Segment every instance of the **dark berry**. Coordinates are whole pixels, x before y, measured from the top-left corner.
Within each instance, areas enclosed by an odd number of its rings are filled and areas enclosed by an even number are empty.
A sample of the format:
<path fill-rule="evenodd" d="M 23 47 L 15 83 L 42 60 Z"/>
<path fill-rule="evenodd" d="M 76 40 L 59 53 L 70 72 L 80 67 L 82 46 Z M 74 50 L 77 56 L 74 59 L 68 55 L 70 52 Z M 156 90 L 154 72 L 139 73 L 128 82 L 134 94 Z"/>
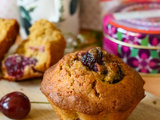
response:
<path fill-rule="evenodd" d="M 86 66 L 91 70 L 92 70 L 96 62 L 94 57 L 91 55 L 93 54 L 87 53 L 82 57 L 82 63 Z"/>
<path fill-rule="evenodd" d="M 96 72 L 98 71 L 98 65 L 96 64 L 95 63 L 92 70 Z"/>
<path fill-rule="evenodd" d="M 20 92 L 13 92 L 11 93 L 10 93 L 6 95 L 1 99 L 0 104 L 0 108 L 2 113 L 9 118 L 14 119 L 22 119 L 26 117 L 30 111 L 31 105 L 29 100 L 27 96 L 24 94 Z"/>
<path fill-rule="evenodd" d="M 107 75 L 108 74 L 108 70 L 106 68 L 102 73 L 103 75 Z"/>
<path fill-rule="evenodd" d="M 124 75 L 119 65 L 117 65 L 118 69 L 116 72 L 116 74 L 113 80 L 113 84 L 117 83 L 122 80 L 122 79 L 124 76 Z"/>
<path fill-rule="evenodd" d="M 83 55 L 82 60 L 83 65 L 87 66 L 89 69 L 97 72 L 98 70 L 97 65 L 95 64 L 103 65 L 103 61 L 102 58 L 103 60 L 103 55 L 102 51 L 96 48 L 94 49 L 89 50 L 86 54 Z"/>
<path fill-rule="evenodd" d="M 80 118 L 75 118 L 77 119 L 73 119 L 76 120 L 80 120 Z"/>
<path fill-rule="evenodd" d="M 25 57 L 21 55 L 14 55 L 9 57 L 5 60 L 4 64 L 9 75 L 16 78 L 19 78 L 23 76 L 25 67 L 29 65 L 36 65 L 37 61 L 37 59 L 33 58 Z"/>

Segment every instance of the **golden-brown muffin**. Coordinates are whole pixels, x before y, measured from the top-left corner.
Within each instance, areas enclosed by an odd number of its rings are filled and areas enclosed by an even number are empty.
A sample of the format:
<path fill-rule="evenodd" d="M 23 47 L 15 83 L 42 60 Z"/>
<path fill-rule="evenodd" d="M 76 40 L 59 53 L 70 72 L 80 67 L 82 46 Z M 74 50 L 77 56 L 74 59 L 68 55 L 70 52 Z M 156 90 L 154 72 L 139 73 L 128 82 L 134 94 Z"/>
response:
<path fill-rule="evenodd" d="M 125 120 L 144 96 L 144 90 L 143 88 L 144 82 L 139 74 L 134 70 L 124 63 L 116 56 L 110 54 L 98 47 L 88 50 L 90 51 L 81 51 L 69 54 L 63 57 L 58 63 L 47 70 L 44 75 L 43 80 L 41 84 L 41 92 L 45 95 L 57 114 L 61 120 Z"/>
<path fill-rule="evenodd" d="M 4 56 L 7 52 L 13 43 L 14 43 L 19 32 L 19 26 L 18 22 L 14 19 L 0 19 L 0 61 L 2 60 Z"/>
<path fill-rule="evenodd" d="M 30 33 L 27 39 L 27 41 L 23 41 L 16 51 L 17 54 L 21 54 L 27 57 L 35 57 L 40 60 L 43 65 L 40 65 L 38 70 L 42 71 L 46 70 L 50 66 L 54 64 L 60 60 L 63 56 L 64 55 L 64 51 L 66 44 L 66 42 L 60 30 L 54 26 L 54 24 L 44 19 L 40 19 L 42 20 L 37 21 L 32 25 L 30 29 L 29 28 Z M 48 54 L 45 54 L 46 53 Z"/>
<path fill-rule="evenodd" d="M 34 23 L 32 27 L 30 29 L 30 33 L 28 39 L 23 41 L 19 46 L 17 50 L 16 49 L 16 54 L 14 54 L 8 57 L 3 60 L 2 69 L 4 77 L 4 78 L 12 81 L 17 80 L 30 79 L 28 78 L 38 77 L 42 76 L 46 69 L 47 69 L 52 65 L 56 63 L 60 59 L 63 57 L 65 47 L 66 43 L 62 34 L 51 22 L 42 19 Z M 30 64 L 28 63 L 32 63 L 32 59 L 34 59 L 34 64 Z M 28 59 L 28 61 L 25 60 Z M 18 59 L 21 58 L 20 60 Z M 20 75 L 19 73 L 20 70 Z"/>

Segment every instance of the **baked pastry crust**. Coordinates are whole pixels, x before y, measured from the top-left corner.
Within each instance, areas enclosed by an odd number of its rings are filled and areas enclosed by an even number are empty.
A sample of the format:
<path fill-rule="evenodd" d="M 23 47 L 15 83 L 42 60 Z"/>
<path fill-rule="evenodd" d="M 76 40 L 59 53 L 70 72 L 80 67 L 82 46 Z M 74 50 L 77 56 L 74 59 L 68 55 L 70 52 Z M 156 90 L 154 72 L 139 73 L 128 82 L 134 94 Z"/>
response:
<path fill-rule="evenodd" d="M 64 54 L 64 50 L 66 46 L 66 42 L 61 32 L 58 28 L 55 27 L 55 25 L 47 20 L 43 19 L 39 19 L 41 20 L 35 22 L 31 27 L 30 30 L 29 28 L 30 33 L 27 39 L 28 40 L 23 41 L 20 45 L 16 51 L 17 54 L 21 54 L 27 57 L 34 57 L 40 60 L 40 61 L 44 61 L 43 64 L 44 65 L 40 65 L 38 69 L 39 70 L 44 72 L 44 71 L 52 65 L 59 61 L 63 56 Z M 46 60 L 43 60 L 44 59 Z"/>
<path fill-rule="evenodd" d="M 30 33 L 27 39 L 27 40 L 22 41 L 22 42 L 17 49 L 15 53 L 11 56 L 8 57 L 16 56 L 14 55 L 16 54 L 25 57 L 29 59 L 30 58 L 36 59 L 36 64 L 30 66 L 30 65 L 24 68 L 23 74 L 24 75 L 20 77 L 17 74 L 18 77 L 9 75 L 6 67 L 4 63 L 8 58 L 7 56 L 3 61 L 2 67 L 3 75 L 4 78 L 12 81 L 16 80 L 20 80 L 32 78 L 37 77 L 41 77 L 45 71 L 47 69 L 52 65 L 56 63 L 60 59 L 63 57 L 66 43 L 64 38 L 60 30 L 55 27 L 52 23 L 46 20 L 42 19 L 33 24 L 33 25 L 30 29 Z M 9 67 L 12 69 L 14 69 L 14 67 Z"/>
<path fill-rule="evenodd" d="M 0 22 L 0 30 L 1 28 L 0 33 L 0 62 L 4 57 L 4 56 L 7 52 L 13 43 L 14 43 L 19 32 L 19 26 L 18 22 L 14 19 L 2 19 L 1 17 Z"/>
<path fill-rule="evenodd" d="M 134 70 L 124 63 L 116 56 L 110 54 L 102 50 L 102 55 L 103 55 L 102 59 L 103 63 L 96 63 L 96 71 L 95 66 L 90 68 L 88 65 L 91 63 L 84 64 L 83 60 L 84 56 L 88 53 L 92 54 L 92 56 L 97 56 L 97 50 L 101 52 L 101 48 L 95 48 L 88 51 L 82 51 L 69 54 L 63 57 L 58 63 L 47 70 L 44 75 L 43 80 L 41 84 L 41 89 L 42 93 L 46 96 L 54 108 L 56 107 L 62 110 L 76 111 L 76 114 L 78 111 L 78 115 L 82 114 L 86 115 L 91 116 L 97 115 L 103 112 L 106 114 L 111 113 L 119 114 L 126 113 L 124 118 L 120 119 L 121 120 L 126 118 L 144 96 L 144 90 L 143 88 L 144 82 L 139 74 Z M 114 117 L 115 120 L 120 120 L 117 117 L 117 119 Z M 84 120 L 88 120 L 90 117 L 89 118 Z M 127 111 L 130 113 L 125 112 Z M 85 59 L 86 60 L 89 58 Z"/>

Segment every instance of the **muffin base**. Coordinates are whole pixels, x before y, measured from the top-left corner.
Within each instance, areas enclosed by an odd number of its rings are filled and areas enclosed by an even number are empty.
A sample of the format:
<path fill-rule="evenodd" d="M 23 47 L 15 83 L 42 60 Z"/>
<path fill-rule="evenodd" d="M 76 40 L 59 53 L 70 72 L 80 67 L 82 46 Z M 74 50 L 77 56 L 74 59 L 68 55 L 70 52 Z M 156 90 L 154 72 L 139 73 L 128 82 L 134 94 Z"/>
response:
<path fill-rule="evenodd" d="M 135 108 L 139 102 L 140 101 L 135 102 L 127 111 L 123 111 L 113 112 L 108 113 L 107 111 L 103 111 L 98 114 L 94 115 L 89 115 L 82 113 L 72 110 L 64 110 L 54 105 L 50 99 L 48 98 L 47 98 L 49 102 L 58 116 L 60 120 L 126 120 L 129 116 L 131 113 Z"/>

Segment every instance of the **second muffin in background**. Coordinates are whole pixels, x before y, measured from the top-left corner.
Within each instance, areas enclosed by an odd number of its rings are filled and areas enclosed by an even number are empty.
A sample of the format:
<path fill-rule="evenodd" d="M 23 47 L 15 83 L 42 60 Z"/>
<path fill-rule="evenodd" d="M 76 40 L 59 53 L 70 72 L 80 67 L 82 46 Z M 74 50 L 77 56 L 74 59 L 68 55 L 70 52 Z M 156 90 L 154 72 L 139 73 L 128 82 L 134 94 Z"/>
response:
<path fill-rule="evenodd" d="M 0 18 L 0 62 L 2 61 L 5 55 L 6 53 L 7 55 L 7 53 L 10 48 L 14 43 L 16 39 L 17 35 L 18 37 L 19 31 L 19 25 L 17 21 L 18 20 L 12 19 L 4 19 Z"/>
<path fill-rule="evenodd" d="M 16 53 L 7 57 L 3 60 L 2 66 L 3 76 L 4 78 L 12 81 L 17 80 L 29 79 L 30 78 L 39 77 L 43 75 L 44 71 L 57 62 L 64 55 L 64 51 L 66 43 L 64 38 L 60 30 L 59 30 L 50 22 L 46 20 L 42 19 L 33 24 L 33 25 L 30 29 L 30 33 L 27 39 L 28 40 L 25 40 L 21 43 L 16 51 Z"/>

